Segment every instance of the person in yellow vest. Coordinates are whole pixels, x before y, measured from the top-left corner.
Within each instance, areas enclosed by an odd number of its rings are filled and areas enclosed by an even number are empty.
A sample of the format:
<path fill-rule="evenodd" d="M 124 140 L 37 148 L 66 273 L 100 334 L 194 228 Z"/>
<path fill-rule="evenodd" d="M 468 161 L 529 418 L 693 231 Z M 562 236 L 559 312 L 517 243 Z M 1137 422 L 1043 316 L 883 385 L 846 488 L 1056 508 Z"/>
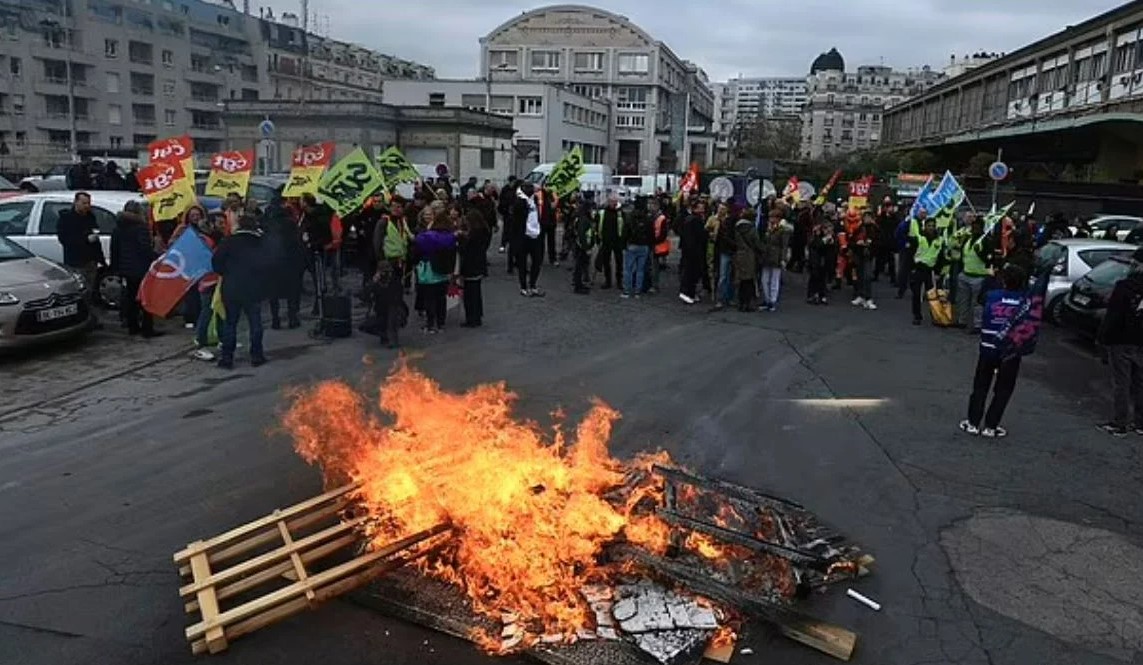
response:
<path fill-rule="evenodd" d="M 985 233 L 983 219 L 979 216 L 973 216 L 967 236 L 961 246 L 962 269 L 957 279 L 956 306 L 957 325 L 968 329 L 969 335 L 980 331 L 982 310 L 978 306 L 986 280 L 993 273 L 990 265 L 993 253 L 992 243 L 989 235 Z"/>
<path fill-rule="evenodd" d="M 913 325 L 922 324 L 922 304 L 929 290 L 934 289 L 934 276 L 945 264 L 945 239 L 938 233 L 935 221 L 931 219 L 925 219 L 919 234 L 909 238 L 909 248 L 913 256 L 913 268 L 910 280 L 912 300 Z"/>

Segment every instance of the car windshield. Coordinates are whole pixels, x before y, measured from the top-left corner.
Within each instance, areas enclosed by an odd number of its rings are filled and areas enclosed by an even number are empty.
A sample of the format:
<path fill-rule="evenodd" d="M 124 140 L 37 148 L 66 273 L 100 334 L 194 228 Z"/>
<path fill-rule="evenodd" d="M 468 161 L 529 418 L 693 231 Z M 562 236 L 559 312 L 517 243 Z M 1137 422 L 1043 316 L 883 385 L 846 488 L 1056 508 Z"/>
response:
<path fill-rule="evenodd" d="M 30 252 L 14 242 L 3 236 L 0 236 L 0 262 L 6 261 L 26 259 L 33 256 Z"/>
<path fill-rule="evenodd" d="M 524 179 L 524 181 L 534 184 L 540 184 L 546 176 L 547 174 L 541 171 L 536 170 L 529 173 Z"/>
<path fill-rule="evenodd" d="M 69 165 L 55 165 L 44 175 L 49 176 L 66 176 L 67 173 L 70 167 Z"/>
<path fill-rule="evenodd" d="M 1067 247 L 1058 243 L 1049 243 L 1039 250 L 1039 259 L 1041 265 L 1051 266 L 1060 262 L 1067 254 Z"/>
<path fill-rule="evenodd" d="M 0 191 L 19 191 L 19 188 L 13 183 L 2 176 L 0 176 Z"/>
<path fill-rule="evenodd" d="M 1117 258 L 1112 258 L 1102 263 L 1090 271 L 1086 276 L 1087 279 L 1096 284 L 1102 286 L 1109 286 L 1114 284 L 1128 275 L 1130 271 L 1130 262 Z"/>

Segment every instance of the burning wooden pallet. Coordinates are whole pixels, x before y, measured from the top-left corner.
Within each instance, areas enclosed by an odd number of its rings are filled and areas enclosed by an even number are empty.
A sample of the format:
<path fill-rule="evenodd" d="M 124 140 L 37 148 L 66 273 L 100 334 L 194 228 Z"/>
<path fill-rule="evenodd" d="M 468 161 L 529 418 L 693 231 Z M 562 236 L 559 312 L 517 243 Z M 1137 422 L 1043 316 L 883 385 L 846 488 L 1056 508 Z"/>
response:
<path fill-rule="evenodd" d="M 278 511 L 208 540 L 193 542 L 173 557 L 185 584 L 179 589 L 192 623 L 185 632 L 194 654 L 222 652 L 236 638 L 269 625 L 359 587 L 382 574 L 398 568 L 439 548 L 447 538 L 449 527 L 441 525 L 371 551 L 357 553 L 353 551 L 368 518 L 351 516 L 349 495 L 356 487 L 349 485 Z"/>

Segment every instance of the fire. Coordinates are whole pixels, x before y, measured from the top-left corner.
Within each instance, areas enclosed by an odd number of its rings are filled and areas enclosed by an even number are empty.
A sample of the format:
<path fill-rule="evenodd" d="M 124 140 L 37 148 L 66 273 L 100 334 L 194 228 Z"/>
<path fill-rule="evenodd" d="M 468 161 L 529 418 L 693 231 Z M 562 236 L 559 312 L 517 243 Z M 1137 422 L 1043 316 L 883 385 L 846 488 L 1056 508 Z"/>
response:
<path fill-rule="evenodd" d="M 449 555 L 425 564 L 423 571 L 461 587 L 477 612 L 497 620 L 506 612 L 519 616 L 521 623 L 540 626 L 544 634 L 572 635 L 590 624 L 591 612 L 580 592 L 585 583 L 609 580 L 614 573 L 597 563 L 604 545 L 623 539 L 657 553 L 668 549 L 670 528 L 640 506 L 661 500 L 663 482 L 648 472 L 652 464 L 670 462 L 665 454 L 642 456 L 627 464 L 609 455 L 608 442 L 619 413 L 596 399 L 568 443 L 558 427 L 549 435 L 535 423 L 515 419 L 510 411 L 517 397 L 502 384 L 480 385 L 462 394 L 447 393 L 424 375 L 400 364 L 380 389 L 379 408 L 391 417 L 387 423 L 362 396 L 342 382 L 326 382 L 296 395 L 284 419 L 301 457 L 322 468 L 328 484 L 360 483 L 359 500 L 377 522 L 369 535 L 375 544 L 386 543 L 444 522 L 454 527 Z"/>

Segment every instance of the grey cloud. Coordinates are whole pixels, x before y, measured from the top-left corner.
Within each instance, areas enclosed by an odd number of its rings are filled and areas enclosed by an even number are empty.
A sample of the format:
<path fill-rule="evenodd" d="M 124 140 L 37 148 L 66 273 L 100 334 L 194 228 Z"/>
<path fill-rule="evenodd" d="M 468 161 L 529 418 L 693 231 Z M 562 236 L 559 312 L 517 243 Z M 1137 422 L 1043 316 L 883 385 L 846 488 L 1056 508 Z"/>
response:
<path fill-rule="evenodd" d="M 979 50 L 1011 52 L 1031 42 L 1120 5 L 1122 0 L 914 0 L 865 0 L 859 3 L 840 3 L 835 0 L 798 0 L 776 3 L 753 0 L 658 0 L 613 0 L 595 5 L 625 16 L 670 47 L 678 56 L 696 62 L 716 81 L 738 75 L 804 75 L 815 55 L 836 45 L 849 66 L 882 63 L 900 68 L 944 65 L 952 53 L 961 56 Z M 435 67 L 440 77 L 473 77 L 478 72 L 479 38 L 522 11 L 552 4 L 543 2 L 518 3 L 501 0 L 435 0 L 431 3 L 384 2 L 367 4 L 358 0 L 310 0 L 311 12 L 328 17 L 330 35 Z M 298 7 L 275 2 L 275 10 L 296 11 Z"/>

